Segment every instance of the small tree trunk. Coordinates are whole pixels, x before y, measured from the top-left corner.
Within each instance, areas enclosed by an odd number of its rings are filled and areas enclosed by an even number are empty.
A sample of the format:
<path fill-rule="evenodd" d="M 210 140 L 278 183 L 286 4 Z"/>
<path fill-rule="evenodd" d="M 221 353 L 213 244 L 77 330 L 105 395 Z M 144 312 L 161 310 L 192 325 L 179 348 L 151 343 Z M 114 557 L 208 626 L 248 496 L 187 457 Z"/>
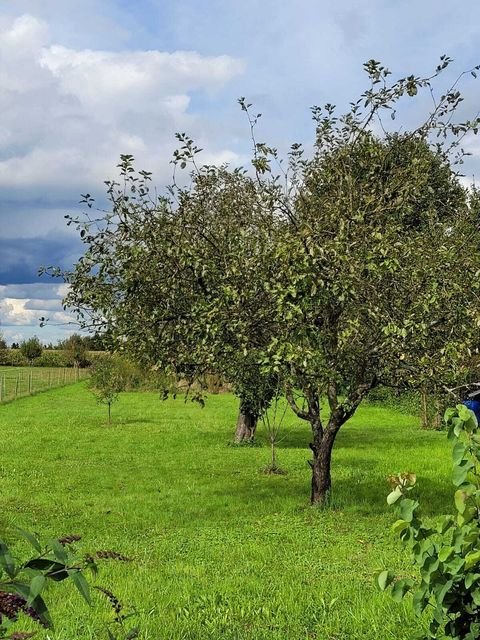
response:
<path fill-rule="evenodd" d="M 256 415 L 241 405 L 237 421 L 234 441 L 238 443 L 254 439 L 258 419 Z"/>
<path fill-rule="evenodd" d="M 108 424 L 110 427 L 111 423 L 111 403 L 108 403 Z"/>
<path fill-rule="evenodd" d="M 313 460 L 311 463 L 312 470 L 311 499 L 311 504 L 327 504 L 331 488 L 331 458 L 333 446 L 338 429 L 336 425 L 329 423 L 324 432 L 319 419 L 313 419 L 311 423 L 313 435 L 313 441 L 310 445 L 313 455 Z"/>

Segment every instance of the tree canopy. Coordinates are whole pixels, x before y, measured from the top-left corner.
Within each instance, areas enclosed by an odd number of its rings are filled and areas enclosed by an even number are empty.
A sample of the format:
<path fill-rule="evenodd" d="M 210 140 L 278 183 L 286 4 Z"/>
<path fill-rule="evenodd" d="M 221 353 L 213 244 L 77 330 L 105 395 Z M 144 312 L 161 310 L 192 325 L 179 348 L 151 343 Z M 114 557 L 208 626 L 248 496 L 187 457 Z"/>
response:
<path fill-rule="evenodd" d="M 469 196 L 458 180 L 455 163 L 462 161 L 461 137 L 477 130 L 478 120 L 455 121 L 455 113 L 462 99 L 455 86 L 436 100 L 420 125 L 412 129 L 394 128 L 397 101 L 425 92 L 433 96 L 432 82 L 451 62 L 445 56 L 431 78 L 411 76 L 390 83 L 390 71 L 373 60 L 365 66 L 372 85 L 345 115 L 337 115 L 333 105 L 313 109 L 316 132 L 312 153 L 306 155 L 300 145 L 293 145 L 285 167 L 275 149 L 254 140 L 258 118 L 243 98 L 239 102 L 249 118 L 254 144 L 253 173 L 227 167 L 197 166 L 198 150 L 188 136 L 179 136 L 181 146 L 175 157 L 176 166 L 191 167 L 191 182 L 186 188 L 173 184 L 167 197 L 152 197 L 149 172 L 135 172 L 132 156 L 122 156 L 120 182 L 107 183 L 113 211 L 99 218 L 72 218 L 85 244 L 85 254 L 70 273 L 62 274 L 71 286 L 65 302 L 75 310 L 85 326 L 108 327 L 116 344 L 139 360 L 194 380 L 213 369 L 232 381 L 241 396 L 245 380 L 249 391 L 258 389 L 257 406 L 268 403 L 268 391 L 281 379 L 288 402 L 299 418 L 309 421 L 312 429 L 312 502 L 326 502 L 331 488 L 330 461 L 336 435 L 371 389 L 380 384 L 399 387 L 418 386 L 433 378 L 445 382 L 453 378 L 478 342 L 480 321 L 478 300 L 480 264 L 478 216 Z M 88 193 L 83 200 L 91 210 L 95 202 Z M 384 113 L 392 115 L 390 129 L 383 122 Z M 326 396 L 328 407 L 324 413 L 322 398 Z"/>

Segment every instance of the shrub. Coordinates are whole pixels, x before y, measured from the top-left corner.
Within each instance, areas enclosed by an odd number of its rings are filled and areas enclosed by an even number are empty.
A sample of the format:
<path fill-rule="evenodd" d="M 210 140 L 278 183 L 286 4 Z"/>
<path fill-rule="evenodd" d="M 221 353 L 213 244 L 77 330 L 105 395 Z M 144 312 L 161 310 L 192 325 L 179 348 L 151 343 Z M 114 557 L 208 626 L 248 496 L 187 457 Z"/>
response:
<path fill-rule="evenodd" d="M 414 609 L 418 616 L 430 606 L 431 618 L 428 635 L 419 634 L 419 638 L 446 638 L 458 640 L 475 640 L 480 637 L 480 477 L 477 472 L 480 464 L 480 432 L 475 414 L 460 403 L 454 408 L 447 409 L 445 416 L 449 439 L 453 442 L 453 465 L 452 480 L 456 489 L 454 495 L 455 513 L 442 518 L 438 525 L 433 527 L 427 526 L 420 516 L 419 502 L 406 496 L 414 487 L 416 480 L 414 474 L 401 474 L 391 478 L 394 487 L 387 499 L 390 505 L 399 502 L 400 516 L 392 528 L 408 548 L 420 574 L 420 580 L 398 579 L 389 571 L 382 571 L 377 578 L 378 586 L 383 590 L 390 587 L 393 599 L 400 601 L 407 593 L 412 592 Z"/>
<path fill-rule="evenodd" d="M 97 575 L 97 560 L 108 560 L 129 561 L 129 559 L 117 552 L 109 550 L 80 555 L 73 546 L 82 538 L 77 535 L 67 535 L 57 539 L 50 539 L 43 545 L 37 536 L 18 528 L 19 533 L 30 543 L 34 550 L 33 557 L 20 561 L 15 558 L 6 542 L 0 538 L 0 637 L 21 640 L 31 637 L 36 634 L 15 630 L 26 616 L 46 629 L 53 626 L 48 607 L 43 596 L 49 583 L 54 585 L 70 579 L 88 604 L 92 604 L 90 587 L 85 575 L 88 570 Z M 109 640 L 132 640 L 138 637 L 139 632 L 138 627 L 125 626 L 125 621 L 133 615 L 124 612 L 121 604 L 111 591 L 102 587 L 94 587 L 108 596 L 114 612 L 113 624 L 119 629 L 119 636 L 108 629 Z"/>
<path fill-rule="evenodd" d="M 42 354 L 43 348 L 41 343 L 37 336 L 31 338 L 22 342 L 20 346 L 20 351 L 28 361 L 30 363 L 39 358 Z"/>

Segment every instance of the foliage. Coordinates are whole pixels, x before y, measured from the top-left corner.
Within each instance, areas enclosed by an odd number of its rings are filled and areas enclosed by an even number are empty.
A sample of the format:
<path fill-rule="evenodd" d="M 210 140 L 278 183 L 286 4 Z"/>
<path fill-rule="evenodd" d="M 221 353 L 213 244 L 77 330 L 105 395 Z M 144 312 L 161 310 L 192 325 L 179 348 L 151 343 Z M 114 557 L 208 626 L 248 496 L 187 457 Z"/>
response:
<path fill-rule="evenodd" d="M 378 577 L 378 584 L 382 590 L 390 587 L 394 599 L 399 601 L 412 591 L 414 611 L 419 615 L 430 605 L 432 616 L 428 633 L 421 638 L 446 638 L 458 640 L 476 640 L 480 634 L 480 478 L 477 474 L 480 462 L 480 430 L 474 413 L 461 404 L 446 410 L 445 419 L 448 429 L 448 437 L 453 443 L 453 463 L 452 480 L 456 490 L 454 496 L 455 514 L 443 517 L 436 527 L 427 526 L 420 514 L 418 501 L 407 497 L 407 493 L 413 489 L 416 481 L 414 474 L 401 474 L 393 478 L 395 487 L 388 497 L 389 504 L 400 503 L 400 517 L 392 527 L 410 551 L 413 560 L 420 572 L 420 582 L 409 579 L 397 579 L 390 571 L 383 571 Z"/>
<path fill-rule="evenodd" d="M 118 398 L 119 393 L 125 389 L 125 379 L 123 373 L 121 360 L 112 355 L 105 355 L 94 363 L 89 381 L 89 387 L 99 404 L 107 405 L 108 409 L 108 424 L 111 425 L 111 406 Z"/>
<path fill-rule="evenodd" d="M 66 580 L 71 580 L 87 604 L 92 605 L 91 590 L 85 575 L 90 570 L 95 576 L 98 571 L 97 560 L 131 561 L 118 552 L 110 550 L 97 551 L 93 554 L 79 555 L 74 546 L 82 537 L 78 535 L 67 535 L 57 539 L 52 539 L 43 544 L 36 535 L 18 528 L 20 535 L 28 541 L 35 551 L 31 558 L 21 561 L 16 560 L 6 542 L 0 539 L 0 638 L 9 638 L 13 640 L 22 640 L 36 634 L 14 630 L 21 614 L 29 618 L 44 628 L 54 628 L 50 613 L 43 596 L 49 584 L 57 584 Z M 138 627 L 127 627 L 124 622 L 135 614 L 122 612 L 122 606 L 112 592 L 102 587 L 94 587 L 109 596 L 116 616 L 111 623 L 118 627 L 120 635 L 116 635 L 108 628 L 108 640 L 132 640 L 138 637 L 139 631 Z"/>
<path fill-rule="evenodd" d="M 72 367 L 74 364 L 73 359 L 64 350 L 54 349 L 43 349 L 42 354 L 31 363 L 28 360 L 19 349 L 8 349 L 4 350 L 0 350 L 0 366 L 25 366 L 29 365 L 35 367 Z M 93 352 L 87 352 L 86 359 L 83 364 L 86 365 L 91 363 L 99 355 Z"/>
<path fill-rule="evenodd" d="M 0 351 L 2 350 L 6 350 L 8 347 L 5 339 L 2 333 L 0 331 Z"/>
<path fill-rule="evenodd" d="M 43 627 L 48 628 L 53 626 L 48 608 L 43 598 L 43 594 L 49 583 L 58 583 L 68 579 L 71 580 L 87 603 L 91 605 L 90 589 L 84 574 L 87 569 L 96 572 L 97 568 L 94 559 L 89 556 L 79 556 L 72 545 L 81 538 L 75 535 L 50 540 L 44 545 L 34 534 L 19 530 L 34 549 L 34 555 L 27 560 L 17 561 L 5 541 L 0 540 L 0 637 L 15 637 L 15 635 L 7 635 L 15 625 L 20 614 L 27 616 Z"/>
<path fill-rule="evenodd" d="M 81 367 L 88 366 L 89 362 L 87 356 L 87 346 L 82 336 L 76 333 L 74 333 L 61 343 L 62 349 L 68 361 L 75 367 Z"/>
<path fill-rule="evenodd" d="M 457 121 L 455 113 L 462 99 L 456 84 L 436 99 L 433 82 L 452 61 L 444 55 L 431 77 L 407 76 L 391 82 L 390 71 L 372 59 L 364 66 L 371 85 L 345 114 L 337 114 L 332 104 L 311 109 L 316 130 L 312 154 L 305 154 L 299 144 L 293 145 L 285 167 L 276 149 L 256 141 L 255 130 L 260 114 L 254 115 L 244 98 L 239 103 L 249 119 L 254 145 L 253 176 L 238 168 L 197 166 L 198 147 L 184 133 L 178 136 L 181 146 L 174 158 L 175 168 L 189 166 L 192 182 L 184 188 L 173 183 L 166 197 L 152 197 L 149 172 L 135 172 L 132 155 L 121 156 L 120 182 L 106 182 L 113 211 L 96 218 L 68 218 L 77 227 L 86 251 L 71 273 L 52 270 L 71 285 L 65 303 L 74 310 L 85 328 L 110 329 L 114 342 L 138 360 L 193 380 L 213 371 L 238 386 L 256 370 L 268 382 L 274 375 L 283 381 L 288 402 L 298 417 L 309 422 L 312 430 L 312 503 L 327 502 L 331 487 L 331 454 L 338 432 L 377 384 L 404 388 L 452 381 L 471 350 L 478 345 L 479 323 L 477 297 L 480 253 L 464 249 L 479 244 L 477 216 L 456 176 L 455 162 L 463 162 L 462 137 L 478 130 L 478 120 Z M 398 103 L 426 93 L 435 103 L 418 127 L 410 130 L 396 123 Z M 330 411 L 325 421 L 321 409 L 326 394 Z M 82 201 L 92 210 L 95 199 L 86 193 Z M 384 121 L 385 114 L 393 117 L 389 126 Z"/>
<path fill-rule="evenodd" d="M 38 337 L 34 336 L 34 337 L 24 341 L 20 344 L 20 350 L 22 354 L 27 360 L 30 363 L 32 363 L 42 355 L 43 347 Z"/>

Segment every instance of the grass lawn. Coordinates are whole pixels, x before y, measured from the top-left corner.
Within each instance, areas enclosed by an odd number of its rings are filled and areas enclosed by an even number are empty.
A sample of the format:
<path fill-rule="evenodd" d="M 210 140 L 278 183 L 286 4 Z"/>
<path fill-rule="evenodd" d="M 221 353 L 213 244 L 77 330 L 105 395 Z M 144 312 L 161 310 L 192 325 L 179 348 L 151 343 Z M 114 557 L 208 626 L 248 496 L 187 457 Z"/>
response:
<path fill-rule="evenodd" d="M 154 393 L 124 393 L 112 412 L 114 423 L 110 428 L 105 425 L 106 409 L 97 405 L 82 383 L 13 402 L 0 407 L 2 454 L 0 465 L 0 533 L 15 542 L 14 524 L 47 536 L 82 534 L 82 550 L 113 549 L 135 559 L 131 564 L 105 562 L 95 583 L 110 588 L 123 602 L 139 610 L 142 638 L 154 639 L 399 640 L 408 639 L 419 624 L 407 604 L 398 604 L 374 589 L 374 571 L 388 567 L 410 575 L 412 570 L 400 543 L 389 530 L 396 513 L 386 505 L 387 473 L 409 470 L 418 473 L 418 495 L 426 513 L 434 517 L 450 509 L 450 448 L 443 433 L 421 431 L 415 418 L 367 404 L 340 433 L 334 453 L 334 509 L 323 511 L 309 507 L 308 427 L 292 416 L 279 452 L 279 464 L 289 472 L 284 476 L 265 476 L 260 469 L 268 463 L 269 448 L 228 447 L 236 416 L 236 399 L 227 395 L 212 396 L 204 409 L 181 399 L 162 401 Z M 39 632 L 38 639 L 77 640 L 106 637 L 104 624 L 112 615 L 99 594 L 91 610 L 70 585 L 60 586 L 61 599 L 51 608 L 56 624 L 55 632 Z M 25 547 L 19 540 L 14 545 L 19 554 Z M 45 597 L 52 603 L 53 589 Z"/>

